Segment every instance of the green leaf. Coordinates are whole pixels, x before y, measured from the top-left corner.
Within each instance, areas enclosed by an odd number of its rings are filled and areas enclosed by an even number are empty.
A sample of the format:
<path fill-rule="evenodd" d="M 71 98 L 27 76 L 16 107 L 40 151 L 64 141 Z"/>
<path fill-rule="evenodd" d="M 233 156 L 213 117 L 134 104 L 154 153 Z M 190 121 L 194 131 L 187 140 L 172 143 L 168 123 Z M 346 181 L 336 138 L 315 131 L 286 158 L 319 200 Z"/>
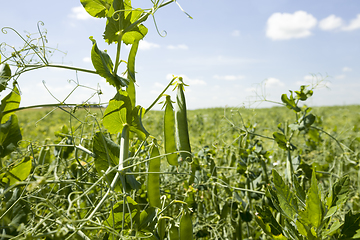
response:
<path fill-rule="evenodd" d="M 287 150 L 287 141 L 285 135 L 281 133 L 275 132 L 274 131 L 273 136 L 278 145 L 281 149 Z"/>
<path fill-rule="evenodd" d="M 106 14 L 111 6 L 111 2 L 112 4 L 113 0 L 80 0 L 81 3 L 85 9 L 91 16 L 99 18 L 103 18 L 107 15 Z"/>
<path fill-rule="evenodd" d="M 100 175 L 103 175 L 109 167 L 113 167 L 118 165 L 119 161 L 120 146 L 115 143 L 110 139 L 104 136 L 101 132 L 96 132 L 93 138 L 93 151 L 96 155 L 95 160 L 95 167 L 97 171 Z M 139 189 L 141 185 L 132 174 L 127 174 L 125 175 L 126 185 L 126 189 Z M 109 185 L 110 185 L 116 173 L 112 172 L 106 178 Z M 120 180 L 115 188 L 116 191 L 121 191 L 122 188 Z M 130 170 L 126 170 L 127 173 L 131 172 Z"/>
<path fill-rule="evenodd" d="M 112 6 L 107 14 L 107 22 L 104 34 L 105 41 L 109 44 L 118 42 L 120 35 L 122 41 L 126 44 L 132 44 L 136 41 L 142 40 L 147 33 L 147 28 L 140 23 L 148 18 L 143 16 L 144 10 L 140 9 L 132 9 L 130 0 L 123 1 L 119 0 L 115 0 Z"/>
<path fill-rule="evenodd" d="M 11 115 L 8 121 L 0 125 L 0 158 L 2 158 L 9 154 L 16 149 L 18 143 L 22 138 L 21 132 L 19 126 L 17 116 L 13 114 L 14 115 Z"/>
<path fill-rule="evenodd" d="M 11 77 L 11 71 L 10 66 L 6 63 L 4 64 L 0 64 L 0 92 L 1 92 L 6 89 L 7 84 Z"/>
<path fill-rule="evenodd" d="M 153 230 L 156 223 L 156 208 L 153 207 L 149 207 L 140 213 L 140 223 L 138 227 L 138 230 L 142 230 L 146 229 L 151 231 Z"/>
<path fill-rule="evenodd" d="M 301 222 L 307 224 L 309 228 L 314 227 L 317 229 L 321 225 L 323 217 L 322 210 L 321 196 L 318 190 L 318 185 L 314 168 L 312 175 L 311 181 L 311 185 L 306 197 L 306 207 L 304 211 L 300 212 L 300 216 Z"/>
<path fill-rule="evenodd" d="M 113 99 L 109 101 L 109 104 L 104 113 L 103 120 L 103 124 L 106 129 L 111 133 L 118 133 L 122 131 L 124 124 L 129 124 L 131 127 L 132 119 L 131 101 L 130 99 L 127 92 L 120 89 L 119 89 L 116 95 Z"/>
<path fill-rule="evenodd" d="M 10 111 L 19 107 L 21 98 L 20 95 L 18 88 L 15 85 L 13 89 L 5 98 L 4 97 L 1 101 L 0 110 L 0 123 L 2 124 L 9 120 L 10 115 L 13 115 L 13 113 L 4 114 L 5 111 Z"/>
<path fill-rule="evenodd" d="M 273 216 L 270 210 L 265 206 L 263 206 L 263 208 L 258 207 L 260 206 L 255 206 L 257 213 L 257 218 L 259 218 L 268 226 L 270 227 L 265 229 L 269 230 L 269 228 L 272 235 L 279 235 L 283 233 L 282 231 L 282 227 L 280 225 Z"/>
<path fill-rule="evenodd" d="M 273 180 L 275 185 L 277 196 L 279 201 L 279 205 L 285 216 L 291 220 L 294 220 L 296 215 L 298 212 L 298 208 L 296 199 L 293 194 L 283 180 L 276 170 L 273 169 L 272 174 L 273 172 Z"/>
<path fill-rule="evenodd" d="M 293 93 L 294 92 L 290 91 L 291 94 L 289 99 L 288 96 L 286 94 L 282 94 L 281 98 L 282 102 L 286 104 L 286 107 L 295 111 L 295 112 L 299 112 L 302 110 L 296 105 L 295 100 L 293 97 Z"/>
<path fill-rule="evenodd" d="M 9 171 L 1 175 L 0 176 L 2 182 L 6 182 L 10 184 L 8 185 L 12 185 L 16 183 L 16 182 L 23 181 L 28 177 L 31 171 L 32 167 L 32 162 L 30 157 L 24 157 L 21 162 L 12 167 Z M 6 179 L 6 180 L 4 179 L 5 177 Z"/>
<path fill-rule="evenodd" d="M 341 238 L 338 239 L 350 239 L 356 235 L 358 230 L 360 229 L 360 213 L 354 214 L 350 211 L 345 215 L 345 220 L 341 233 Z"/>
<path fill-rule="evenodd" d="M 340 220 L 336 219 L 329 229 L 326 230 L 325 233 L 326 236 L 330 236 L 334 234 L 343 224 L 338 221 Z"/>
<path fill-rule="evenodd" d="M 338 206 L 341 205 L 347 201 L 349 192 L 350 190 L 350 180 L 349 176 L 343 176 L 335 183 L 331 189 L 331 190 L 327 199 L 327 204 L 328 208 L 330 208 L 334 206 Z"/>
<path fill-rule="evenodd" d="M 96 71 L 100 76 L 105 78 L 108 83 L 118 89 L 121 87 L 128 86 L 126 85 L 130 82 L 126 79 L 118 76 L 114 74 L 113 69 L 114 66 L 112 61 L 109 55 L 104 51 L 102 51 L 98 49 L 96 41 L 91 37 L 90 38 L 90 39 L 93 43 L 93 45 L 91 53 L 91 58 L 93 65 L 96 70 Z"/>
<path fill-rule="evenodd" d="M 313 95 L 313 91 L 311 90 L 305 89 L 309 86 L 302 85 L 301 87 L 300 85 L 300 91 L 296 91 L 295 90 L 296 96 L 297 94 L 296 99 L 302 100 L 300 101 L 304 101 L 306 100 Z"/>
<path fill-rule="evenodd" d="M 127 196 L 125 206 L 124 205 L 124 201 L 121 201 L 115 204 L 109 216 L 105 221 L 105 225 L 106 225 L 115 229 L 118 230 L 122 229 L 123 224 L 124 225 L 124 229 L 130 229 L 134 223 L 139 224 L 140 216 L 140 209 L 138 203 L 134 201 L 131 197 Z"/>

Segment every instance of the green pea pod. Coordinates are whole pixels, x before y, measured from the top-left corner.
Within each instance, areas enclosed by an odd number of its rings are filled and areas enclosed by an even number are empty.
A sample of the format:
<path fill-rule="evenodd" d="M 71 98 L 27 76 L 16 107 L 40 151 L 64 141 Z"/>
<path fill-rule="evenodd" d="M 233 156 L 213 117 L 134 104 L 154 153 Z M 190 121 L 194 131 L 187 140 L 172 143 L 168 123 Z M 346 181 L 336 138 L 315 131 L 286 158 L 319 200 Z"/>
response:
<path fill-rule="evenodd" d="M 192 240 L 193 238 L 193 228 L 191 216 L 189 211 L 187 210 L 185 210 L 180 220 L 180 240 Z"/>
<path fill-rule="evenodd" d="M 172 240 L 177 240 L 181 239 L 179 237 L 179 229 L 176 225 L 175 227 L 174 221 L 171 225 L 170 229 L 169 230 L 169 239 Z"/>
<path fill-rule="evenodd" d="M 166 156 L 166 157 L 169 164 L 174 166 L 178 166 L 177 155 L 175 152 L 177 151 L 176 147 L 175 134 L 175 130 L 174 125 L 175 127 L 175 121 L 174 112 L 171 100 L 169 95 L 166 95 L 165 109 L 164 120 L 164 138 L 165 154 L 174 153 Z"/>
<path fill-rule="evenodd" d="M 159 218 L 157 225 L 157 229 L 160 240 L 163 240 L 165 236 L 165 235 L 166 219 L 161 217 L 162 218 Z"/>
<path fill-rule="evenodd" d="M 180 152 L 180 157 L 182 160 L 186 160 L 191 161 L 191 149 L 190 145 L 188 128 L 186 104 L 184 92 L 184 84 L 181 77 L 178 79 L 182 82 L 180 83 L 178 84 L 177 91 L 175 110 L 175 124 L 176 139 L 177 147 L 179 151 L 187 151 L 185 152 Z"/>
<path fill-rule="evenodd" d="M 150 158 L 152 158 L 149 162 L 148 168 L 148 172 L 157 172 L 155 173 L 148 173 L 147 189 L 148 197 L 150 206 L 159 208 L 161 207 L 160 196 L 160 177 L 158 172 L 160 172 L 160 155 L 158 147 L 156 144 L 156 140 L 154 140 L 153 144 L 151 147 L 150 154 Z"/>

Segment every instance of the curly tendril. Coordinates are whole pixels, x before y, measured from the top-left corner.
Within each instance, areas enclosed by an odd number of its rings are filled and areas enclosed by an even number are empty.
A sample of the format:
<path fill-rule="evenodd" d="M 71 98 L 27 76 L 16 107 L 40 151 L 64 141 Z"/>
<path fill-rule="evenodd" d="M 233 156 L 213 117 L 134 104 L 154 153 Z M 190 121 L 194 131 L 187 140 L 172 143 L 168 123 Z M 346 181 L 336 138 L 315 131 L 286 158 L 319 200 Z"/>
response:
<path fill-rule="evenodd" d="M 46 25 L 41 21 L 40 20 L 37 24 L 38 32 L 40 36 L 40 38 L 42 42 L 43 57 L 44 57 L 45 64 L 48 64 L 48 60 L 46 58 L 45 46 L 45 42 L 44 39 L 46 40 L 42 34 L 41 30 L 40 29 L 40 25 L 42 26 Z M 45 32 L 46 34 L 46 29 Z"/>
<path fill-rule="evenodd" d="M 158 28 L 154 14 L 152 14 L 152 16 L 156 30 L 159 35 L 159 36 L 164 37 L 168 36 L 167 35 L 167 32 L 164 30 L 162 31 L 163 35 L 161 34 Z"/>

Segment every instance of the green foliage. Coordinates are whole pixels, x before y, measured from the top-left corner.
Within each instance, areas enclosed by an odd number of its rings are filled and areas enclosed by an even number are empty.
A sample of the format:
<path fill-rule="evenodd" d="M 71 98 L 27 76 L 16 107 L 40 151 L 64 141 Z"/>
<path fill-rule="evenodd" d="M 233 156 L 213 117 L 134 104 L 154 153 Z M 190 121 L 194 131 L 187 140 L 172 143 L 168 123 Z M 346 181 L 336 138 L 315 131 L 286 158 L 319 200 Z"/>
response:
<path fill-rule="evenodd" d="M 173 2 L 152 1 L 153 7 L 149 9 L 132 8 L 130 0 L 81 0 L 82 5 L 91 16 L 105 19 L 104 41 L 117 46 L 114 60 L 106 51 L 101 51 L 94 39 L 91 54 L 94 70 L 51 64 L 48 59 L 51 49 L 46 44 L 45 32 L 39 30 L 38 37 L 33 39 L 31 35 L 24 38 L 24 47 L 8 55 L 0 51 L 0 56 L 6 56 L 0 67 L 0 92 L 7 89 L 11 92 L 2 99 L 0 109 L 0 200 L 0 238 L 21 239 L 235 239 L 360 239 L 359 166 L 360 148 L 358 106 L 330 108 L 309 108 L 303 103 L 313 95 L 314 87 L 301 86 L 300 90 L 281 95 L 281 107 L 266 109 L 202 109 L 188 112 L 185 97 L 185 84 L 181 77 L 174 77 L 148 108 L 136 105 L 136 80 L 135 61 L 139 43 L 148 32 L 143 22 L 161 8 Z M 82 84 L 78 83 L 68 96 L 57 104 L 46 104 L 39 106 L 20 107 L 20 93 L 17 86 L 19 75 L 44 67 L 55 67 L 99 75 L 116 89 L 116 95 L 105 105 L 86 102 L 80 104 L 68 103 L 68 97 Z M 120 58 L 123 44 L 132 45 L 126 61 Z M 176 92 L 175 107 L 166 92 L 174 84 Z M 151 111 L 152 107 L 164 98 L 164 111 Z M 125 74 L 118 74 L 120 64 L 124 64 Z M 94 90 L 94 95 L 101 94 L 101 90 Z M 15 74 L 9 70 L 16 67 Z"/>

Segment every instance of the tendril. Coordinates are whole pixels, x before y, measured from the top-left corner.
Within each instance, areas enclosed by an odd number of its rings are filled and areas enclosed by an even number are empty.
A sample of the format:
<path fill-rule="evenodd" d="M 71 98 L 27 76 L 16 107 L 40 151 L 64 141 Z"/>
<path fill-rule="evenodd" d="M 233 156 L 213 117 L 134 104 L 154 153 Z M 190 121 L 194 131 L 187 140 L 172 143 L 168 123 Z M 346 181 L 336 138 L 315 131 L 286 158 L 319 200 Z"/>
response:
<path fill-rule="evenodd" d="M 158 28 L 154 14 L 152 14 L 152 16 L 156 30 L 159 35 L 159 36 L 164 37 L 168 36 L 167 35 L 167 32 L 164 30 L 162 31 L 164 35 L 161 34 Z"/>
<path fill-rule="evenodd" d="M 40 25 L 43 26 L 44 26 L 44 23 L 41 21 L 40 20 L 37 24 L 38 32 L 40 36 L 41 42 L 42 40 L 43 55 L 45 62 L 45 64 L 48 64 L 48 62 L 46 58 L 45 46 L 44 37 L 42 34 L 41 30 L 40 29 Z"/>

